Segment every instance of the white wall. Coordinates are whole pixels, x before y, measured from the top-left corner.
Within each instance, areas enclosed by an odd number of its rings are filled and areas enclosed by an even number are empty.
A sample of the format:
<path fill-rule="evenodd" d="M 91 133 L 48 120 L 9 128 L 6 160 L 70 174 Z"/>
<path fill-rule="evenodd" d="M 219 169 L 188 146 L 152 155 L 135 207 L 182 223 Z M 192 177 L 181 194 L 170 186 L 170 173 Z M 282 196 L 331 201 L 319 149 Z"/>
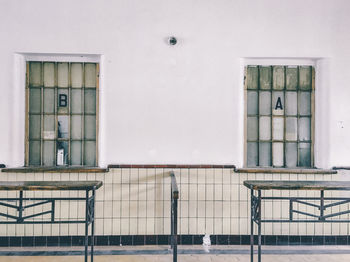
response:
<path fill-rule="evenodd" d="M 243 164 L 243 143 L 242 58 L 300 58 L 313 60 L 320 71 L 316 85 L 316 163 L 318 167 L 330 167 L 336 165 L 349 165 L 350 147 L 350 109 L 348 101 L 350 95 L 348 61 L 350 57 L 350 19 L 349 14 L 350 2 L 346 0 L 319 1 L 313 0 L 258 0 L 254 1 L 240 0 L 140 0 L 92 1 L 0 0 L 0 73 L 0 115 L 2 127 L 0 131 L 0 162 L 10 166 L 24 165 L 24 93 L 20 58 L 17 53 L 92 54 L 102 55 L 100 166 L 112 163 L 188 163 Z M 178 37 L 178 44 L 173 46 L 166 45 L 166 38 L 171 35 Z"/>

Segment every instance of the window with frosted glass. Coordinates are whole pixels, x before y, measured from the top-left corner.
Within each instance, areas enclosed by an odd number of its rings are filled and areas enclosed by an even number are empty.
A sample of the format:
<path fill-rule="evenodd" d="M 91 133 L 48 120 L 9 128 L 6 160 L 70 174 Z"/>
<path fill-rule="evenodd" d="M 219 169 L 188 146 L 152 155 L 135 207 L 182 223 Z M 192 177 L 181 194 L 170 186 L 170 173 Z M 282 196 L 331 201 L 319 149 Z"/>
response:
<path fill-rule="evenodd" d="M 27 62 L 27 83 L 26 87 L 27 101 L 27 120 L 26 143 L 26 166 L 49 166 L 72 165 L 97 166 L 97 128 L 98 74 L 98 64 L 94 63 L 43 62 L 33 62 Z"/>
<path fill-rule="evenodd" d="M 251 167 L 310 167 L 313 165 L 312 156 L 313 88 L 313 75 L 314 69 L 310 66 L 247 66 L 246 71 L 246 108 L 247 116 L 246 127 L 246 166 Z"/>

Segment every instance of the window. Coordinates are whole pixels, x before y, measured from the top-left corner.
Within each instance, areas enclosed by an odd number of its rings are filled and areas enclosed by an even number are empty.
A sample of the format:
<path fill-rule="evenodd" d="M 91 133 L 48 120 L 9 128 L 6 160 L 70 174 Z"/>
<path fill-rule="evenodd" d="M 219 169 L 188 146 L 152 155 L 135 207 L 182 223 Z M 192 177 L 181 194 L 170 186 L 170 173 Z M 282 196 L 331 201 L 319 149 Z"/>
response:
<path fill-rule="evenodd" d="M 96 166 L 97 164 L 98 102 L 98 85 L 99 67 L 97 63 L 42 62 L 33 62 L 27 62 L 26 93 L 26 155 L 25 160 L 26 166 L 42 166 L 73 165 Z"/>
<path fill-rule="evenodd" d="M 310 66 L 247 66 L 245 79 L 246 99 L 246 166 L 249 167 L 313 167 L 313 153 L 314 81 L 314 69 Z"/>

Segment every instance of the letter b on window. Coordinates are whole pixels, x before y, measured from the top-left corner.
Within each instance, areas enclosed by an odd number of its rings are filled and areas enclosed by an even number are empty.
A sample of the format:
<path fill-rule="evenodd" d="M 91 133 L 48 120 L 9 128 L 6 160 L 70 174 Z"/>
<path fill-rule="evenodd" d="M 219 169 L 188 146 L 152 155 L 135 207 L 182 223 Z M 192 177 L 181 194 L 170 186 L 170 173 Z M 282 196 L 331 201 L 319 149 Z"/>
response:
<path fill-rule="evenodd" d="M 68 103 L 68 96 L 65 94 L 59 94 L 59 107 L 67 107 Z"/>

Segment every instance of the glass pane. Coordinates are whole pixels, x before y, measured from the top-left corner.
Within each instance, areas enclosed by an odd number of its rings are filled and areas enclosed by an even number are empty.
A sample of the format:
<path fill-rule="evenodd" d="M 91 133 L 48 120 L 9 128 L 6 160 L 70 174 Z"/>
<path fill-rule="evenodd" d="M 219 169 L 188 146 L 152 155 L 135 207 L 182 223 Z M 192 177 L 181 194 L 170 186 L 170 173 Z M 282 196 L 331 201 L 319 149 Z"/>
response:
<path fill-rule="evenodd" d="M 264 67 L 260 67 L 260 89 L 271 89 L 271 67 L 269 66 L 262 66 Z"/>
<path fill-rule="evenodd" d="M 260 143 L 259 144 L 259 166 L 263 166 L 261 167 L 267 166 L 271 166 L 271 143 L 267 142 L 262 142 Z"/>
<path fill-rule="evenodd" d="M 57 165 L 67 165 L 68 163 L 68 142 L 64 141 L 57 141 Z"/>
<path fill-rule="evenodd" d="M 287 67 L 286 70 L 286 89 L 289 90 L 296 90 L 298 85 L 298 68 L 296 67 Z"/>
<path fill-rule="evenodd" d="M 311 93 L 309 92 L 300 92 L 299 95 L 299 105 L 298 103 L 299 110 L 299 114 L 302 115 L 311 115 Z"/>
<path fill-rule="evenodd" d="M 297 165 L 297 143 L 287 143 L 285 144 L 286 148 L 286 167 L 292 168 L 290 167 L 296 167 Z"/>
<path fill-rule="evenodd" d="M 260 92 L 259 93 L 259 114 L 262 115 L 271 115 L 271 92 L 267 91 L 262 91 Z"/>
<path fill-rule="evenodd" d="M 40 141 L 30 141 L 29 144 L 29 165 L 40 165 L 40 149 Z"/>
<path fill-rule="evenodd" d="M 96 87 L 96 64 L 85 64 L 85 87 Z"/>
<path fill-rule="evenodd" d="M 44 124 L 43 135 L 43 139 L 55 139 L 55 117 L 52 115 L 45 115 L 44 118 Z"/>
<path fill-rule="evenodd" d="M 276 91 L 272 93 L 272 114 L 275 115 L 283 115 L 284 113 L 284 93 L 279 91 Z"/>
<path fill-rule="evenodd" d="M 259 136 L 260 140 L 270 140 L 271 138 L 271 117 L 260 117 L 259 122 Z"/>
<path fill-rule="evenodd" d="M 95 141 L 85 141 L 84 144 L 84 165 L 91 166 L 95 166 L 96 164 L 96 148 Z"/>
<path fill-rule="evenodd" d="M 44 113 L 54 113 L 54 104 L 55 100 L 54 95 L 54 89 L 48 88 L 44 88 Z"/>
<path fill-rule="evenodd" d="M 29 138 L 32 139 L 40 139 L 41 135 L 41 119 L 40 115 L 30 115 L 29 118 Z"/>
<path fill-rule="evenodd" d="M 97 117 L 93 116 L 86 115 L 85 118 L 85 127 L 84 129 L 85 139 L 95 139 L 96 137 L 96 118 Z"/>
<path fill-rule="evenodd" d="M 54 63 L 44 63 L 44 86 L 47 87 L 54 87 L 55 85 L 55 78 L 54 74 L 55 70 Z"/>
<path fill-rule="evenodd" d="M 69 116 L 58 116 L 58 138 L 69 138 Z"/>
<path fill-rule="evenodd" d="M 258 118 L 256 117 L 248 117 L 247 120 L 247 139 L 250 141 L 259 139 L 258 138 Z"/>
<path fill-rule="evenodd" d="M 258 87 L 258 67 L 256 67 L 248 66 L 247 71 L 247 89 L 257 89 Z"/>
<path fill-rule="evenodd" d="M 85 104 L 85 108 L 84 106 L 85 113 L 90 113 L 95 114 L 96 112 L 96 91 L 95 89 L 91 89 L 89 90 L 85 90 L 85 98 L 84 96 Z"/>
<path fill-rule="evenodd" d="M 299 67 L 299 86 L 301 90 L 311 90 L 311 67 L 309 66 Z"/>
<path fill-rule="evenodd" d="M 279 90 L 283 90 L 284 88 L 285 82 L 284 84 L 285 79 L 284 72 L 284 67 L 282 66 L 274 66 L 273 69 L 273 89 Z"/>
<path fill-rule="evenodd" d="M 72 115 L 71 118 L 71 138 L 74 139 L 82 139 L 82 116 L 80 115 Z"/>
<path fill-rule="evenodd" d="M 299 143 L 299 166 L 306 167 L 310 167 L 311 165 L 311 148 L 310 143 Z"/>
<path fill-rule="evenodd" d="M 68 63 L 58 63 L 58 87 L 68 87 L 69 80 L 68 71 L 69 73 L 68 67 Z"/>
<path fill-rule="evenodd" d="M 83 81 L 83 77 L 82 64 L 80 63 L 72 63 L 71 66 L 71 84 L 73 88 L 81 88 L 82 86 Z"/>
<path fill-rule="evenodd" d="M 284 118 L 280 117 L 273 117 L 273 124 L 272 122 L 273 130 L 273 139 L 276 140 L 283 140 L 284 138 Z"/>
<path fill-rule="evenodd" d="M 311 139 L 310 124 L 310 118 L 308 117 L 302 117 L 304 118 L 299 118 L 298 123 L 298 127 L 299 141 L 308 141 Z"/>
<path fill-rule="evenodd" d="M 297 118 L 295 117 L 287 117 L 286 120 L 286 140 L 291 141 L 296 141 L 297 139 Z"/>
<path fill-rule="evenodd" d="M 57 99 L 58 113 L 63 114 L 69 113 L 68 112 L 69 104 L 68 97 L 69 99 L 68 93 L 68 89 L 60 89 L 62 88 L 58 89 L 58 95 Z"/>
<path fill-rule="evenodd" d="M 247 166 L 250 167 L 254 167 L 258 165 L 258 144 L 253 142 L 248 142 L 247 145 Z"/>
<path fill-rule="evenodd" d="M 54 115 L 44 115 L 44 131 L 54 131 L 55 129 L 55 119 Z"/>
<path fill-rule="evenodd" d="M 41 62 L 30 62 L 29 71 L 30 69 L 29 76 L 29 80 L 30 86 L 34 87 L 38 87 L 41 86 Z"/>
<path fill-rule="evenodd" d="M 55 156 L 54 141 L 44 141 L 43 144 L 43 165 L 46 166 L 54 166 L 55 164 Z"/>
<path fill-rule="evenodd" d="M 71 144 L 71 165 L 81 165 L 81 156 L 82 142 L 80 141 L 72 141 Z"/>
<path fill-rule="evenodd" d="M 282 167 L 284 164 L 284 145 L 285 144 L 277 142 L 279 143 L 273 143 L 273 166 L 280 167 Z"/>
<path fill-rule="evenodd" d="M 258 92 L 254 91 L 248 91 L 247 94 L 247 111 L 248 115 L 257 115 L 258 113 Z"/>
<path fill-rule="evenodd" d="M 72 97 L 71 100 L 71 112 L 74 113 L 82 113 L 82 90 L 80 89 L 72 89 L 71 92 Z"/>
<path fill-rule="evenodd" d="M 40 113 L 41 111 L 41 89 L 33 88 L 31 89 L 29 89 L 29 112 L 32 113 Z"/>
<path fill-rule="evenodd" d="M 287 92 L 285 93 L 286 101 L 285 105 L 286 109 L 286 115 L 297 115 L 297 92 Z"/>

